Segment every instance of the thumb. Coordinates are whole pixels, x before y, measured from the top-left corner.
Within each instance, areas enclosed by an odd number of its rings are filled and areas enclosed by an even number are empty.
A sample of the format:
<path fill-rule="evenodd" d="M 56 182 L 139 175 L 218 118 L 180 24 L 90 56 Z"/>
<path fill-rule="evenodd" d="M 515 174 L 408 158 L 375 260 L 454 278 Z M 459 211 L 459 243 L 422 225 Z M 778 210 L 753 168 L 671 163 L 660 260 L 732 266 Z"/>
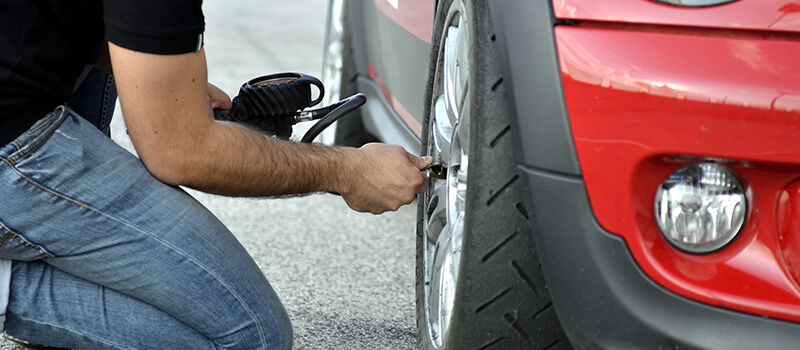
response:
<path fill-rule="evenodd" d="M 408 153 L 408 157 L 409 159 L 417 168 L 421 170 L 426 168 L 432 164 L 433 160 L 434 159 L 430 156 L 418 157 L 412 154 Z"/>

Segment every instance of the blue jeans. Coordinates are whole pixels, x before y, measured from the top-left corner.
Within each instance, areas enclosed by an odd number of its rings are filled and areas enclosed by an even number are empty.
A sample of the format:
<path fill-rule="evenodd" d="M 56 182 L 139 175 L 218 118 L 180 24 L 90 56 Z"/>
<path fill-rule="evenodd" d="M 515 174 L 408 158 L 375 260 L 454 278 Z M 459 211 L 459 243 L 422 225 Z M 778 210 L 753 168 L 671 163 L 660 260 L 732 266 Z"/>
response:
<path fill-rule="evenodd" d="M 117 145 L 90 123 L 66 107 L 60 107 L 14 141 L 0 149 L 0 258 L 13 259 L 10 297 L 6 325 L 8 334 L 33 342 L 61 347 L 127 349 L 279 349 L 292 347 L 292 332 L 287 313 L 260 269 L 233 235 L 206 209 L 181 189 L 163 184 L 151 176 L 139 159 Z"/>

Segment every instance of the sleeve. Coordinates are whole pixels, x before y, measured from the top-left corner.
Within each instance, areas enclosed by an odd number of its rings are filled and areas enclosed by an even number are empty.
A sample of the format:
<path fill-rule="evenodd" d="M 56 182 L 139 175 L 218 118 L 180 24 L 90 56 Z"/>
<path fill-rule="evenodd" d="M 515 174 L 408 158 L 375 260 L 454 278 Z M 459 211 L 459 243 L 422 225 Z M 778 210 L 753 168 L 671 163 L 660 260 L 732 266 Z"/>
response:
<path fill-rule="evenodd" d="M 106 38 L 116 45 L 129 49 L 142 52 L 157 54 L 179 54 L 199 51 L 203 44 L 203 35 L 205 27 L 204 16 L 202 10 L 202 0 L 103 0 L 103 8 Z"/>

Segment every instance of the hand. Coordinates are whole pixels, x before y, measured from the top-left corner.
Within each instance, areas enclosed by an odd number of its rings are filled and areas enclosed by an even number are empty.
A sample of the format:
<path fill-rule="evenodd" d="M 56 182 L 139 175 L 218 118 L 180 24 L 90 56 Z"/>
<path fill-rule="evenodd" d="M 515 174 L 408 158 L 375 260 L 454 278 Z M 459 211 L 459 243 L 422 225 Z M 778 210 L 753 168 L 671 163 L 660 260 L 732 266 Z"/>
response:
<path fill-rule="evenodd" d="M 378 214 L 388 211 L 394 211 L 403 205 L 412 203 L 417 193 L 423 193 L 428 187 L 428 177 L 420 171 L 432 163 L 432 157 L 425 157 L 421 158 L 407 152 L 401 146 L 373 143 L 364 146 L 359 149 L 360 157 L 353 158 L 355 163 L 348 167 L 353 172 L 348 179 L 347 190 L 339 192 L 348 205 L 354 210 Z"/>
<path fill-rule="evenodd" d="M 232 102 L 230 97 L 222 90 L 216 86 L 208 82 L 208 101 L 212 109 L 232 109 Z"/>

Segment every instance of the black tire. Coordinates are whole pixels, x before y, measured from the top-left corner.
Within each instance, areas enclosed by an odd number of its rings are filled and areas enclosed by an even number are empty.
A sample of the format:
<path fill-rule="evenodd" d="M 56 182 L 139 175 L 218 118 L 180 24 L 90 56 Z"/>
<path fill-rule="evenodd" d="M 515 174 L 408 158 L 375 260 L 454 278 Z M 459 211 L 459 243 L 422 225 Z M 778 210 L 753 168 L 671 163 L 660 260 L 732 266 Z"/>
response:
<path fill-rule="evenodd" d="M 426 312 L 424 252 L 428 233 L 426 229 L 432 192 L 423 194 L 419 202 L 417 234 L 417 314 L 419 349 L 571 349 L 570 344 L 561 327 L 551 301 L 535 249 L 529 215 L 523 200 L 524 189 L 519 177 L 508 117 L 504 85 L 495 48 L 491 17 L 485 4 L 479 1 L 457 0 L 465 2 L 463 9 L 469 21 L 471 46 L 468 92 L 471 96 L 469 110 L 469 157 L 465 217 L 458 277 L 450 327 L 439 347 L 432 342 Z M 423 153 L 428 153 L 428 145 L 437 66 L 446 18 L 453 0 L 441 2 L 437 12 L 431 59 L 431 72 L 426 93 Z"/>
<path fill-rule="evenodd" d="M 356 80 L 358 75 L 355 62 L 351 35 L 352 31 L 348 18 L 350 4 L 346 0 L 344 14 L 344 28 L 342 52 L 342 72 L 340 84 L 340 99 L 348 97 L 359 92 L 357 88 Z M 340 119 L 336 123 L 334 142 L 337 145 L 359 147 L 367 143 L 379 141 L 378 139 L 367 131 L 364 127 L 362 120 L 362 116 L 360 109 L 356 109 Z"/>

